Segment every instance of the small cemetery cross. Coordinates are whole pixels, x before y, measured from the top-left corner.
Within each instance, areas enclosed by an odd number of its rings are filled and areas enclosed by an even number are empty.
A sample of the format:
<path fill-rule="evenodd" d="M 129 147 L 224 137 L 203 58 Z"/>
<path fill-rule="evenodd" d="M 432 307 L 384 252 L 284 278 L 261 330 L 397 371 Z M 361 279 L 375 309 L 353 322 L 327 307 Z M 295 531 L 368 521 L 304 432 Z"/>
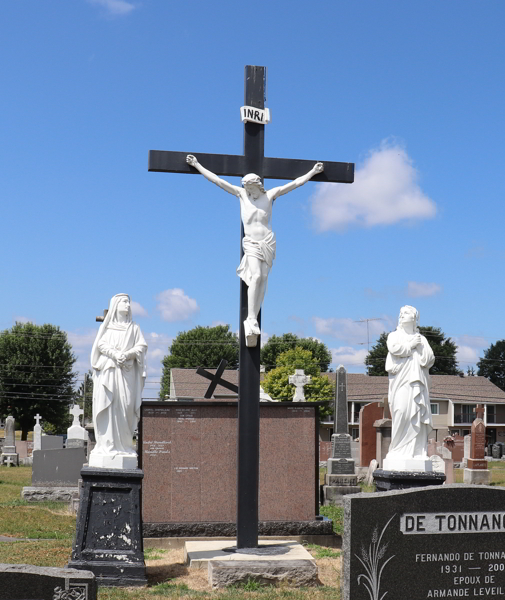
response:
<path fill-rule="evenodd" d="M 256 173 L 261 178 L 294 180 L 308 172 L 317 161 L 264 157 L 264 149 L 265 107 L 266 67 L 247 65 L 245 69 L 245 106 L 242 115 L 244 123 L 244 155 L 226 155 L 154 150 L 149 151 L 148 171 L 157 172 L 198 174 L 197 170 L 186 162 L 187 155 L 194 154 L 205 167 L 217 175 L 242 177 L 249 173 Z M 247 286 L 242 279 L 240 285 L 240 321 L 238 439 L 237 524 L 237 548 L 255 548 L 258 544 L 259 439 L 260 389 L 260 341 L 259 336 L 255 346 L 247 346 L 243 323 L 248 318 Z M 354 163 L 324 162 L 324 171 L 312 177 L 312 181 L 352 183 L 354 179 Z M 245 233 L 242 225 L 242 238 Z M 244 253 L 241 245 L 241 258 Z"/>
<path fill-rule="evenodd" d="M 305 375 L 304 369 L 296 369 L 294 375 L 289 375 L 289 384 L 295 384 L 295 393 L 292 400 L 294 402 L 301 402 L 305 401 L 304 386 L 311 382 L 311 375 Z"/>
<path fill-rule="evenodd" d="M 79 417 L 84 414 L 84 410 L 82 409 L 77 405 L 73 405 L 73 406 L 69 411 L 69 413 L 73 415 L 73 421 L 72 426 L 80 426 L 80 422 Z"/>
<path fill-rule="evenodd" d="M 35 415 L 36 425 L 40 425 L 40 420 L 42 417 L 37 412 L 37 415 Z"/>

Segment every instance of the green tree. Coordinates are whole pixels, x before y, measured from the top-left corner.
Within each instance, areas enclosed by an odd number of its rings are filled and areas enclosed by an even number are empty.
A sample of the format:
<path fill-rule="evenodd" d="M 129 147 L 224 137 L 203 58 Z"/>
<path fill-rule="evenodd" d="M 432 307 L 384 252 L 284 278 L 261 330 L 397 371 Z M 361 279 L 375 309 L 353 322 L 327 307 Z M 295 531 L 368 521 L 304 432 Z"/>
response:
<path fill-rule="evenodd" d="M 83 425 L 92 421 L 92 409 L 93 387 L 92 371 L 90 369 L 84 376 L 85 380 L 79 387 L 76 392 L 76 396 L 75 401 L 84 412 L 83 417 Z"/>
<path fill-rule="evenodd" d="M 300 347 L 311 352 L 313 357 L 317 362 L 321 372 L 327 372 L 330 364 L 332 361 L 332 356 L 325 344 L 312 338 L 300 338 L 296 335 L 291 333 L 287 333 L 280 336 L 273 335 L 268 340 L 261 350 L 261 364 L 264 365 L 267 372 L 273 369 L 277 363 L 278 356 L 283 353 L 296 347 Z"/>
<path fill-rule="evenodd" d="M 327 377 L 321 375 L 318 360 L 314 358 L 311 352 L 300 347 L 296 347 L 281 354 L 277 358 L 277 366 L 267 373 L 262 383 L 263 388 L 273 399 L 281 401 L 292 401 L 296 387 L 289 383 L 289 376 L 294 374 L 296 369 L 303 369 L 306 375 L 311 375 L 311 382 L 306 385 L 304 389 L 305 396 L 307 401 L 327 401 L 328 405 L 321 410 L 321 415 L 331 414 L 332 404 L 334 396 L 334 387 Z"/>
<path fill-rule="evenodd" d="M 198 326 L 186 332 L 180 332 L 169 347 L 169 354 L 162 359 L 163 369 L 161 388 L 159 396 L 161 400 L 170 394 L 170 368 L 196 368 L 200 366 L 206 368 L 217 368 L 222 359 L 228 360 L 228 368 L 233 369 L 238 368 L 239 356 L 239 345 L 237 337 L 230 329 L 229 325 L 219 325 L 214 327 L 208 327 Z"/>
<path fill-rule="evenodd" d="M 74 397 L 73 386 L 77 375 L 72 371 L 76 358 L 67 339 L 67 335 L 56 326 L 49 324 L 40 326 L 30 323 L 16 323 L 13 327 L 0 333 L 0 413 L 5 416 L 12 414 L 22 431 L 22 440 L 26 440 L 28 432 L 33 429 L 35 414 L 40 413 L 44 422 L 50 424 L 57 430 L 69 425 L 69 405 Z"/>
<path fill-rule="evenodd" d="M 484 358 L 480 359 L 477 364 L 478 370 L 478 375 L 486 377 L 494 384 L 505 391 L 505 340 L 498 340 L 495 344 L 491 344 L 489 348 L 484 351 Z"/>
<path fill-rule="evenodd" d="M 445 335 L 440 328 L 428 326 L 426 327 L 418 327 L 420 332 L 427 340 L 435 355 L 435 363 L 429 373 L 436 375 L 459 375 L 461 372 L 456 358 L 457 346 L 450 338 L 446 338 Z M 368 375 L 381 375 L 386 376 L 385 363 L 388 352 L 387 347 L 387 341 L 388 333 L 383 332 L 368 354 L 365 360 L 365 364 L 367 368 Z"/>

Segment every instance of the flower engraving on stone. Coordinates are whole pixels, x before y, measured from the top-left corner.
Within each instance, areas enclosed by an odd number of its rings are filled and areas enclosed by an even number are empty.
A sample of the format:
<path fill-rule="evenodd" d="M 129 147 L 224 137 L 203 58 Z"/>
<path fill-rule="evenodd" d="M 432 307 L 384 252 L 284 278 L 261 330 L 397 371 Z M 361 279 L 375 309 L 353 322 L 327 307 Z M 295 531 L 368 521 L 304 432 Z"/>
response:
<path fill-rule="evenodd" d="M 87 591 L 87 584 L 70 584 L 69 589 L 62 589 L 59 585 L 54 589 L 53 596 L 53 600 L 87 600 L 88 596 Z"/>
<path fill-rule="evenodd" d="M 381 545 L 382 538 L 389 524 L 396 515 L 393 515 L 386 524 L 379 535 L 378 524 L 374 529 L 372 536 L 371 542 L 367 550 L 363 544 L 361 547 L 361 556 L 355 554 L 356 558 L 360 561 L 366 572 L 361 574 L 357 578 L 358 585 L 363 584 L 369 595 L 370 600 L 382 600 L 387 593 L 387 591 L 380 595 L 380 587 L 382 574 L 385 567 L 395 554 L 386 559 L 381 566 L 381 562 L 384 558 L 388 546 L 387 542 Z"/>

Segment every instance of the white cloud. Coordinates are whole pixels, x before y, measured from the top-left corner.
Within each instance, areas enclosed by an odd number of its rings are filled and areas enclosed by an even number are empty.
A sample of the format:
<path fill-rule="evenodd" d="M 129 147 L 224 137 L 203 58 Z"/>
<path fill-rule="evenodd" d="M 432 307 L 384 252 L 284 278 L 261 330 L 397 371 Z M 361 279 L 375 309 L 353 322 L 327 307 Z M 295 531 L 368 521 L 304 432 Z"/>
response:
<path fill-rule="evenodd" d="M 409 281 L 407 288 L 407 295 L 414 298 L 417 297 L 424 297 L 436 295 L 442 291 L 442 287 L 435 283 L 428 283 Z"/>
<path fill-rule="evenodd" d="M 143 306 L 139 303 L 135 301 L 131 301 L 131 306 L 132 314 L 133 316 L 142 317 L 146 317 L 149 315 L 148 314 L 147 310 L 143 308 Z"/>
<path fill-rule="evenodd" d="M 361 322 L 353 320 L 349 318 L 331 318 L 325 319 L 318 317 L 313 317 L 312 320 L 318 334 L 322 336 L 330 336 L 352 344 L 363 343 L 367 343 L 367 331 L 366 322 Z M 368 333 L 370 340 L 375 338 L 386 329 L 386 325 L 390 322 L 389 318 L 385 317 L 380 320 L 370 320 L 368 323 Z"/>
<path fill-rule="evenodd" d="M 68 340 L 72 346 L 73 352 L 77 355 L 77 360 L 74 366 L 74 371 L 77 371 L 81 374 L 86 373 L 91 369 L 90 358 L 92 346 L 97 334 L 98 328 L 98 323 L 96 329 L 91 329 L 72 331 L 66 331 Z"/>
<path fill-rule="evenodd" d="M 466 373 L 467 366 L 477 365 L 476 364 L 480 358 L 479 353 L 480 355 L 481 350 L 489 346 L 489 342 L 484 338 L 477 336 L 462 335 L 454 338 L 454 340 L 457 345 L 457 359 L 461 369 Z"/>
<path fill-rule="evenodd" d="M 211 323 L 211 327 L 223 326 L 228 325 L 228 324 L 223 321 L 219 320 L 213 320 Z"/>
<path fill-rule="evenodd" d="M 95 4 L 100 6 L 104 8 L 109 14 L 114 15 L 124 15 L 130 13 L 135 7 L 132 3 L 125 0 L 88 0 L 91 4 Z"/>
<path fill-rule="evenodd" d="M 418 173 L 404 148 L 396 144 L 392 145 L 384 141 L 378 149 L 372 151 L 362 166 L 356 169 L 354 183 L 349 185 L 326 183 L 320 184 L 311 198 L 313 219 L 316 227 L 319 231 L 335 230 L 341 231 L 350 226 L 370 227 L 381 226 L 433 218 L 437 211 L 435 203 L 423 193 L 418 183 Z"/>
<path fill-rule="evenodd" d="M 169 322 L 182 321 L 186 320 L 199 311 L 199 307 L 197 301 L 186 295 L 182 289 L 178 288 L 166 290 L 157 295 L 158 304 L 156 308 L 160 311 L 162 319 Z"/>
<path fill-rule="evenodd" d="M 24 316 L 17 316 L 13 317 L 13 322 L 18 322 L 23 324 L 30 323 L 35 324 L 36 322 L 35 320 Z"/>
<path fill-rule="evenodd" d="M 365 365 L 363 364 L 368 353 L 366 348 L 358 349 L 348 346 L 342 346 L 337 348 L 331 348 L 330 350 L 332 354 L 332 362 L 337 366 L 341 364 L 348 370 L 353 371 L 363 371 Z"/>

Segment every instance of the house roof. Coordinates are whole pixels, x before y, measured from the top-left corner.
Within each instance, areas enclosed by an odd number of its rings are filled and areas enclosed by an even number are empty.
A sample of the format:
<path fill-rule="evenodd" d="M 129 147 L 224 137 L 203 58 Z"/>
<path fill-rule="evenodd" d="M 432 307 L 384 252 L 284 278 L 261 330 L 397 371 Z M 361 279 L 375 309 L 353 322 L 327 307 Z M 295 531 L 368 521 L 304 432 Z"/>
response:
<path fill-rule="evenodd" d="M 204 395 L 211 383 L 211 381 L 197 374 L 196 369 L 191 369 L 173 368 L 171 371 L 171 387 L 175 392 L 175 398 L 189 398 L 201 400 L 205 400 Z M 215 390 L 212 398 L 218 397 L 222 399 L 225 397 L 234 400 L 238 399 L 236 394 L 220 385 L 218 385 Z M 238 386 L 238 370 L 230 370 L 226 369 L 221 377 L 225 380 Z M 210 373 L 215 374 L 217 369 L 205 369 Z M 264 373 L 260 373 L 260 380 L 264 379 Z"/>
<path fill-rule="evenodd" d="M 480 376 L 474 377 L 463 377 L 455 375 L 431 375 L 430 400 L 444 399 L 459 403 L 476 403 L 480 402 L 505 403 L 505 392 L 484 377 Z M 347 381 L 348 401 L 371 402 L 379 401 L 388 394 L 388 376 L 368 376 L 364 374 L 347 373 Z M 327 373 L 328 378 L 334 383 L 336 378 L 336 373 Z"/>
<path fill-rule="evenodd" d="M 505 403 L 505 392 L 492 383 L 486 377 L 465 377 L 446 375 L 431 375 L 430 400 L 444 399 L 459 403 L 476 403 L 480 402 L 497 403 Z M 363 374 L 347 373 L 347 391 L 348 401 L 363 402 L 372 402 L 381 401 L 388 393 L 388 376 L 370 376 Z M 183 398 L 202 399 L 211 382 L 198 374 L 195 369 L 189 369 L 171 368 L 172 386 L 176 398 Z M 212 398 L 228 398 L 232 400 L 236 399 L 237 395 L 218 384 Z M 238 386 L 238 370 L 225 370 L 222 378 Z M 336 379 L 336 373 L 324 373 L 334 384 Z M 215 373 L 217 369 L 206 369 L 211 373 Z M 265 373 L 261 373 L 262 381 Z"/>

